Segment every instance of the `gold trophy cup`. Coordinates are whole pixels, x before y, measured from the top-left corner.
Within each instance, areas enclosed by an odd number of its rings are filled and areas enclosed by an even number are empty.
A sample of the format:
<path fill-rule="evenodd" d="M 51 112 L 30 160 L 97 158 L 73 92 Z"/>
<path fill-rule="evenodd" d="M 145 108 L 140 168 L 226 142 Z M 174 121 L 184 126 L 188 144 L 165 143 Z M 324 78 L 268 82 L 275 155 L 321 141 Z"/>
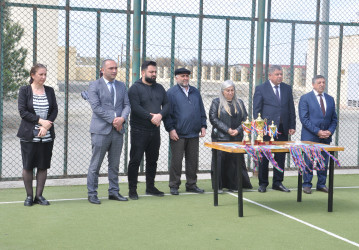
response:
<path fill-rule="evenodd" d="M 274 122 L 273 120 L 271 125 L 269 125 L 269 128 L 271 133 L 271 137 L 270 141 L 273 142 L 274 140 L 274 135 L 277 129 L 277 127 L 274 123 Z"/>
<path fill-rule="evenodd" d="M 244 131 L 244 141 L 246 144 L 250 142 L 250 138 L 249 135 L 251 132 L 251 121 L 250 123 L 249 119 L 247 115 L 247 119 L 244 123 L 243 121 L 243 125 L 247 128 L 248 128 L 249 132 L 245 130 Z"/>
<path fill-rule="evenodd" d="M 261 114 L 259 113 L 258 112 L 258 116 L 256 120 L 255 119 L 255 124 L 258 131 L 256 132 L 258 133 L 257 137 L 257 141 L 259 142 L 263 142 L 263 130 L 265 122 L 266 121 L 261 118 Z"/>

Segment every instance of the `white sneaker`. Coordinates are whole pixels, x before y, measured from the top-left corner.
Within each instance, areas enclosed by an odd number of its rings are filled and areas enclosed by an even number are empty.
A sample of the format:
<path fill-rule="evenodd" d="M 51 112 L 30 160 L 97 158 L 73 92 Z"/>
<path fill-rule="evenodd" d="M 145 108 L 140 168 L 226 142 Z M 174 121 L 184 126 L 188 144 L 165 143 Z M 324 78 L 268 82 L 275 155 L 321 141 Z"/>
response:
<path fill-rule="evenodd" d="M 218 192 L 218 194 L 223 194 L 223 189 L 219 189 Z"/>

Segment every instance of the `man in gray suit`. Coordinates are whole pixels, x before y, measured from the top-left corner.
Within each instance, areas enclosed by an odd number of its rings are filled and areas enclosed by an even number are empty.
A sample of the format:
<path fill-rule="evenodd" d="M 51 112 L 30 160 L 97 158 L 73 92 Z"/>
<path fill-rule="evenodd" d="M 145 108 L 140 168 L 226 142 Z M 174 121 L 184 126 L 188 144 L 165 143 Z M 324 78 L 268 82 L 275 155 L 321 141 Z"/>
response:
<path fill-rule="evenodd" d="M 118 178 L 120 158 L 123 142 L 124 124 L 127 119 L 130 112 L 130 104 L 125 84 L 115 80 L 117 73 L 117 65 L 115 61 L 107 59 L 102 62 L 101 70 L 103 77 L 90 83 L 88 92 L 90 104 L 93 112 L 90 128 L 92 147 L 92 156 L 88 172 L 87 180 L 88 196 L 89 202 L 95 204 L 102 204 L 97 195 L 99 171 L 106 152 L 108 152 L 108 171 L 109 187 L 108 192 L 110 200 L 127 201 L 128 199 L 119 194 Z"/>

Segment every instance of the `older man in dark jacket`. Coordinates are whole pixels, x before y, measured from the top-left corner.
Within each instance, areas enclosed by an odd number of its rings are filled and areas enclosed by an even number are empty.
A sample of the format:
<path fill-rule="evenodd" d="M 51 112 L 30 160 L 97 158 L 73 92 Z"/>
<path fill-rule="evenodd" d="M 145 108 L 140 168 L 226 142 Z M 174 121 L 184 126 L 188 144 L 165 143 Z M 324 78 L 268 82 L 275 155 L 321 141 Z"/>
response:
<path fill-rule="evenodd" d="M 199 152 L 199 137 L 204 137 L 206 133 L 206 116 L 202 99 L 199 91 L 194 87 L 189 85 L 189 76 L 191 72 L 183 67 L 175 71 L 175 79 L 178 84 L 170 88 L 167 92 L 168 100 L 170 104 L 170 115 L 167 116 L 164 121 L 166 130 L 169 132 L 170 136 L 171 158 L 169 187 L 172 195 L 177 195 L 179 194 L 178 190 L 181 183 L 181 176 L 183 155 L 185 155 L 186 173 L 186 192 L 204 193 L 204 190 L 198 188 L 197 183 L 198 160 Z"/>

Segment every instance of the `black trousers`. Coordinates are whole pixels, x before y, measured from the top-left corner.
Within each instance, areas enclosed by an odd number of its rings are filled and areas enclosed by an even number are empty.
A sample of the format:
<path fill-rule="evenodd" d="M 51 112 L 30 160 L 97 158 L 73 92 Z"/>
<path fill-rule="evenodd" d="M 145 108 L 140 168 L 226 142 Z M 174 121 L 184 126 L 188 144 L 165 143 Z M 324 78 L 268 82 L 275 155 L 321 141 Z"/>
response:
<path fill-rule="evenodd" d="M 159 156 L 160 140 L 160 128 L 150 131 L 145 131 L 140 129 L 132 128 L 130 133 L 131 143 L 130 155 L 130 159 L 128 167 L 128 175 L 129 189 L 137 189 L 138 175 L 139 167 L 144 154 L 145 152 L 146 166 L 145 164 L 146 172 L 146 187 L 153 187 L 155 179 L 157 167 L 157 161 Z"/>
<path fill-rule="evenodd" d="M 269 185 L 268 176 L 268 166 L 269 162 L 267 158 L 263 156 L 261 163 L 260 162 L 258 173 L 259 185 L 263 185 L 267 187 Z M 273 181 L 272 186 L 278 186 L 282 183 L 284 176 L 284 171 L 282 173 L 275 168 L 273 168 Z M 277 165 L 284 170 L 285 161 L 285 159 L 286 153 L 275 153 L 274 156 L 275 161 L 279 164 Z M 281 124 L 278 129 L 278 131 L 282 134 L 278 134 L 278 138 L 275 138 L 275 141 L 288 141 L 288 135 L 283 133 L 283 127 Z M 265 141 L 269 141 L 271 137 L 267 136 L 264 136 L 263 140 Z"/>

